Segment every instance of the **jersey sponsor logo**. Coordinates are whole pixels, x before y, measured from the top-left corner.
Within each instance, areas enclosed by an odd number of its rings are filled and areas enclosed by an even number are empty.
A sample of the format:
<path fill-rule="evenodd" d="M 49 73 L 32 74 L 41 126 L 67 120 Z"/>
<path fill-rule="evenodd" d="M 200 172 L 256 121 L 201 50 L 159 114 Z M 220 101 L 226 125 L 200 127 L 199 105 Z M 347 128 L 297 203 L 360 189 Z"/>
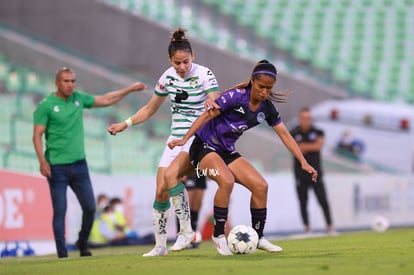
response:
<path fill-rule="evenodd" d="M 59 106 L 55 105 L 53 109 L 54 112 L 59 112 L 60 110 Z"/>
<path fill-rule="evenodd" d="M 173 107 L 173 111 L 178 113 L 185 114 L 189 114 L 193 115 L 197 113 L 196 112 L 195 110 L 184 110 L 177 107 Z"/>
<path fill-rule="evenodd" d="M 245 125 L 234 126 L 236 125 L 230 124 L 231 127 L 233 132 L 240 134 L 241 134 L 246 130 L 248 129 L 248 126 L 244 124 Z"/>
<path fill-rule="evenodd" d="M 215 78 L 211 78 L 207 81 L 209 81 L 210 86 L 217 86 L 218 84 L 216 79 Z"/>
<path fill-rule="evenodd" d="M 162 83 L 158 82 L 157 85 L 158 89 L 161 91 L 163 91 L 164 87 Z"/>
<path fill-rule="evenodd" d="M 174 100 L 175 100 L 176 103 L 180 103 L 184 100 L 188 99 L 188 95 L 189 96 L 187 92 L 181 89 L 177 89 L 177 93 Z"/>
<path fill-rule="evenodd" d="M 261 123 L 265 120 L 265 114 L 263 112 L 259 112 L 257 115 L 257 120 L 260 124 Z"/>
<path fill-rule="evenodd" d="M 221 100 L 223 103 L 224 105 L 227 101 L 226 98 L 223 96 L 219 97 L 221 98 Z"/>
<path fill-rule="evenodd" d="M 232 91 L 230 92 L 229 93 L 231 98 L 233 98 L 234 92 Z"/>
<path fill-rule="evenodd" d="M 237 108 L 234 108 L 234 110 L 240 113 L 245 114 L 245 112 L 242 106 L 241 106 Z"/>
<path fill-rule="evenodd" d="M 77 100 L 74 101 L 75 106 L 80 106 L 80 102 Z"/>

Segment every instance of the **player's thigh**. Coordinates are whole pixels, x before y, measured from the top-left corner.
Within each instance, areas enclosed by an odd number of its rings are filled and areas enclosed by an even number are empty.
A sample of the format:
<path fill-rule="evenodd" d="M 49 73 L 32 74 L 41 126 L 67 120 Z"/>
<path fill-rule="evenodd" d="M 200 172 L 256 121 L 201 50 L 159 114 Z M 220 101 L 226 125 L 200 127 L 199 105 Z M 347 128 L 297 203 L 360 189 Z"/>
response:
<path fill-rule="evenodd" d="M 233 188 L 234 182 L 235 180 L 232 173 L 229 168 L 224 161 L 218 154 L 214 152 L 210 152 L 202 158 L 196 168 L 196 176 L 206 176 L 215 181 L 220 187 L 225 188 Z"/>
<path fill-rule="evenodd" d="M 190 162 L 189 155 L 187 152 L 183 151 L 178 154 L 165 170 L 164 172 L 164 176 L 166 181 L 168 185 L 170 184 L 170 180 L 173 184 L 176 184 L 178 179 L 186 175 L 189 175 L 194 173 L 194 169 Z M 174 186 L 168 186 L 168 188 L 170 188 Z"/>
<path fill-rule="evenodd" d="M 248 162 L 245 158 L 240 157 L 235 160 L 228 165 L 235 178 L 235 181 L 247 188 L 250 192 L 255 193 L 262 193 L 267 194 L 268 186 L 267 182 L 259 172 L 255 169 L 253 165 Z"/>

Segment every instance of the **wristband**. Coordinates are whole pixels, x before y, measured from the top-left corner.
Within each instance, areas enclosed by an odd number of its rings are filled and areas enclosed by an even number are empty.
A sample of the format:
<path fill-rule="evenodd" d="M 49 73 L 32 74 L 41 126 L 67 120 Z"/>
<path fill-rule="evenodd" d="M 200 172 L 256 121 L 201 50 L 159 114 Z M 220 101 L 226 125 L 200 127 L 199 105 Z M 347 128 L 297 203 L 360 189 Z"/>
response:
<path fill-rule="evenodd" d="M 133 125 L 132 118 L 130 117 L 126 119 L 125 122 L 127 124 L 127 128 L 132 126 Z"/>

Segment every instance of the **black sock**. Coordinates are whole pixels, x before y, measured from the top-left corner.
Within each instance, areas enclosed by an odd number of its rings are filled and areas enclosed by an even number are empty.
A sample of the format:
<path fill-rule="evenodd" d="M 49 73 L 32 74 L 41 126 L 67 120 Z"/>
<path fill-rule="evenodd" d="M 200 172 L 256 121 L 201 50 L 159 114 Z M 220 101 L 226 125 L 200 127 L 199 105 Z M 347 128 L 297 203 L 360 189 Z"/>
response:
<path fill-rule="evenodd" d="M 180 231 L 180 225 L 178 217 L 176 215 L 176 223 L 177 233 L 181 232 Z"/>
<path fill-rule="evenodd" d="M 258 235 L 259 239 L 263 236 L 263 232 L 266 221 L 267 212 L 267 208 L 251 208 L 252 227 L 255 229 Z"/>
<path fill-rule="evenodd" d="M 194 211 L 190 210 L 191 220 L 191 226 L 194 232 L 197 230 L 197 226 L 198 222 L 199 211 Z"/>
<path fill-rule="evenodd" d="M 228 208 L 222 208 L 214 206 L 214 231 L 213 236 L 216 237 L 221 236 L 219 235 L 224 235 L 225 231 L 224 233 L 225 224 L 227 220 L 228 210 Z"/>

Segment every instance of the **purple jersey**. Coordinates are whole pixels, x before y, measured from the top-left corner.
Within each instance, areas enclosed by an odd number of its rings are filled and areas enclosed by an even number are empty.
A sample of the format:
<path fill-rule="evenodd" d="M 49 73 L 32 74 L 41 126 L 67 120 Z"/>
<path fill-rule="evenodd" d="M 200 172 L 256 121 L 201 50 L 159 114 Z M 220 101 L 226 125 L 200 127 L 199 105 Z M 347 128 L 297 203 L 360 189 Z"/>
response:
<path fill-rule="evenodd" d="M 234 89 L 227 91 L 215 100 L 220 107 L 221 114 L 217 117 L 211 120 L 199 130 L 196 133 L 202 140 L 218 151 L 227 151 L 231 152 L 235 151 L 235 143 L 244 131 L 253 127 L 266 120 L 269 126 L 274 126 L 282 122 L 278 111 L 270 100 L 264 100 L 256 111 L 251 111 L 249 106 L 250 92 L 250 87 L 244 88 Z"/>

